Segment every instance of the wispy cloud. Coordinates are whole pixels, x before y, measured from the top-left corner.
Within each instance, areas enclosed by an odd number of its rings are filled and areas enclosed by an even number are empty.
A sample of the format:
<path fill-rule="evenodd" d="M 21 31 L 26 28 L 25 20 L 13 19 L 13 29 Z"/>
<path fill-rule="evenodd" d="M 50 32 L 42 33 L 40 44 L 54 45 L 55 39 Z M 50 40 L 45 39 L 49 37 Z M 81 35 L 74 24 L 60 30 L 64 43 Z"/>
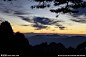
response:
<path fill-rule="evenodd" d="M 84 14 L 86 17 L 86 8 L 78 8 L 77 11 L 78 9 L 79 13 L 75 13 L 70 16 L 76 17 L 80 17 L 79 16 Z"/>
<path fill-rule="evenodd" d="M 4 18 L 0 17 L 0 21 L 6 21 Z"/>
<path fill-rule="evenodd" d="M 64 27 L 59 27 L 60 30 L 65 30 L 66 27 L 62 26 Z"/>
<path fill-rule="evenodd" d="M 60 20 L 54 21 L 53 19 L 51 20 L 50 18 L 40 17 L 33 17 L 31 20 L 29 17 L 19 16 L 17 17 L 20 17 L 22 20 L 35 24 L 30 26 L 38 28 L 35 30 L 45 29 L 46 28 L 47 30 L 49 24 L 50 25 L 54 25 L 61 29 L 62 31 L 62 28 L 60 27 L 62 27 L 66 28 L 62 25 L 58 23 L 62 22 L 64 22 Z M 46 25 L 46 26 L 45 27 L 45 25 Z"/>
<path fill-rule="evenodd" d="M 56 31 L 54 29 L 51 31 Z"/>
<path fill-rule="evenodd" d="M 56 25 L 60 22 L 64 22 L 59 20 L 57 21 L 51 20 L 50 18 L 40 17 L 35 17 L 32 19 L 31 19 L 27 17 L 21 16 L 17 16 L 20 17 L 22 20 L 33 23 L 37 23 L 37 22 L 44 25 Z"/>
<path fill-rule="evenodd" d="M 30 25 L 21 24 L 23 25 L 19 25 L 22 26 L 28 26 Z"/>
<path fill-rule="evenodd" d="M 86 23 L 86 19 L 69 19 L 75 22 L 82 23 Z"/>
<path fill-rule="evenodd" d="M 36 30 L 46 29 L 48 26 L 41 25 L 37 24 L 36 24 L 31 27 L 36 27 L 35 31 Z"/>
<path fill-rule="evenodd" d="M 31 14 L 33 13 L 30 13 L 26 12 L 24 8 L 22 7 L 17 7 L 17 4 L 16 6 L 4 3 L 0 1 L 0 12 L 5 14 L 8 15 L 17 16 L 21 15 L 25 15 L 29 14 L 27 15 Z M 23 9 L 20 9 L 21 8 Z"/>

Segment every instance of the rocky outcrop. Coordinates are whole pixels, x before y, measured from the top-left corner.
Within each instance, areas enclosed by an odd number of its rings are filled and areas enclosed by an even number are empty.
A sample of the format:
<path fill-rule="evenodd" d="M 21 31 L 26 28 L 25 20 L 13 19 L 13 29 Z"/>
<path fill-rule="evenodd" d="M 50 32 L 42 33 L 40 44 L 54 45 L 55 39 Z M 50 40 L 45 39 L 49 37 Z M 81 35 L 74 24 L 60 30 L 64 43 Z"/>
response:
<path fill-rule="evenodd" d="M 66 50 L 65 46 L 61 43 L 56 44 L 55 42 L 51 42 L 48 47 L 50 47 L 47 49 L 54 51 L 55 51 L 58 50 L 56 51 L 61 50 Z"/>
<path fill-rule="evenodd" d="M 30 47 L 29 42 L 25 37 L 24 35 L 18 32 L 14 35 L 12 28 L 9 22 L 7 21 L 3 22 L 2 22 L 0 26 L 0 53 L 7 54 L 12 54 L 10 53 L 15 54 L 24 54 L 25 52 L 25 54 L 29 52 L 31 49 L 30 50 L 31 46 Z"/>
<path fill-rule="evenodd" d="M 13 35 L 13 31 L 11 26 L 9 22 L 7 21 L 3 22 L 2 22 L 0 26 L 0 35 L 3 37 L 12 37 Z"/>
<path fill-rule="evenodd" d="M 79 51 L 84 50 L 85 50 L 86 45 L 86 41 L 78 45 L 76 49 Z"/>
<path fill-rule="evenodd" d="M 51 42 L 48 46 L 46 42 L 45 43 L 43 42 L 42 44 L 34 46 L 33 49 L 34 50 L 38 50 L 47 52 L 46 51 L 52 52 L 56 51 L 61 50 L 65 51 L 66 50 L 65 46 L 61 43 L 56 44 L 55 42 Z"/>

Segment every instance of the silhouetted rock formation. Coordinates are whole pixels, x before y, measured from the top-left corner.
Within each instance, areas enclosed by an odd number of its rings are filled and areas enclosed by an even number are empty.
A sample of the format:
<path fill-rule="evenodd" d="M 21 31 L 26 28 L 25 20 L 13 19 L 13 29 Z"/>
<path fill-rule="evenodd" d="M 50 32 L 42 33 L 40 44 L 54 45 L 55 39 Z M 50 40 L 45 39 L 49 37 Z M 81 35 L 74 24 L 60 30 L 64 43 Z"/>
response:
<path fill-rule="evenodd" d="M 2 22 L 0 26 L 0 46 L 1 44 L 0 49 L 1 47 L 0 51 L 1 53 L 6 54 L 12 54 L 10 53 L 15 54 L 24 54 L 25 52 L 25 54 L 30 52 L 31 48 L 31 44 L 30 46 L 29 43 L 27 39 L 26 39 L 24 35 L 18 32 L 14 35 L 12 28 L 9 22 L 5 21 L 6 22 Z"/>
<path fill-rule="evenodd" d="M 76 49 L 80 51 L 83 50 L 85 50 L 86 45 L 86 41 L 78 45 Z"/>
<path fill-rule="evenodd" d="M 18 42 L 18 45 L 22 51 L 24 48 L 25 53 L 26 52 L 30 51 L 30 46 L 28 41 L 22 33 L 17 32 L 16 35 L 16 42 L 17 40 L 16 45 Z"/>
<path fill-rule="evenodd" d="M 66 51 L 67 54 L 76 54 L 77 52 L 76 51 L 73 47 L 69 47 Z"/>
<path fill-rule="evenodd" d="M 65 46 L 61 43 L 56 44 L 55 42 L 51 42 L 48 47 L 49 50 L 53 51 L 62 50 L 66 50 Z"/>
<path fill-rule="evenodd" d="M 55 42 L 51 42 L 48 46 L 46 41 L 44 44 L 44 42 L 39 45 L 37 45 L 33 47 L 33 51 L 38 50 L 46 52 L 48 51 L 49 52 L 54 52 L 60 50 L 61 50 L 65 51 L 66 49 L 64 45 L 60 43 L 56 44 Z"/>
<path fill-rule="evenodd" d="M 11 52 L 12 48 L 12 43 L 11 42 L 12 40 L 10 39 L 13 39 L 14 35 L 13 36 L 13 31 L 9 22 L 5 21 L 6 22 L 2 22 L 0 26 L 0 40 L 1 44 L 0 42 L 1 46 L 1 52 L 3 52 L 7 53 L 8 51 Z"/>
<path fill-rule="evenodd" d="M 41 43 L 40 45 L 33 46 L 32 50 L 34 51 L 37 50 L 43 51 L 47 51 L 47 42 L 43 43 L 45 42 Z"/>
<path fill-rule="evenodd" d="M 12 38 L 13 34 L 13 31 L 9 22 L 5 21 L 6 22 L 2 22 L 0 26 L 0 35 L 3 37 L 10 37 L 11 36 Z"/>

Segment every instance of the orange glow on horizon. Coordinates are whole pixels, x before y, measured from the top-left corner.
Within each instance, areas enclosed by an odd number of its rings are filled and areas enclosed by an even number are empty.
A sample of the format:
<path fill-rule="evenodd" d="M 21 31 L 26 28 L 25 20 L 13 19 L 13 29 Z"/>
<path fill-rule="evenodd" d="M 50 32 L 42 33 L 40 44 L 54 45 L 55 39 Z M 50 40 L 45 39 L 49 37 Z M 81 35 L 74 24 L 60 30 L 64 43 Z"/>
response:
<path fill-rule="evenodd" d="M 36 30 L 30 29 L 26 29 L 14 28 L 16 29 L 13 28 L 14 33 L 18 32 L 23 33 L 32 33 L 30 32 L 37 33 L 41 33 L 52 34 L 50 33 L 57 34 L 86 34 L 85 32 L 83 33 L 82 33 L 78 31 L 70 31 L 62 30 L 64 31 L 60 30 L 56 31 L 44 30 Z M 18 29 L 18 30 L 17 31 L 17 29 Z"/>
<path fill-rule="evenodd" d="M 43 33 L 48 34 L 81 34 L 85 35 L 86 33 L 59 33 L 61 32 L 57 33 L 51 32 L 50 33 L 46 32 Z M 26 32 L 14 31 L 14 33 L 18 32 L 23 33 L 32 33 L 30 32 Z M 40 32 L 32 32 L 34 33 L 38 33 L 43 34 Z"/>

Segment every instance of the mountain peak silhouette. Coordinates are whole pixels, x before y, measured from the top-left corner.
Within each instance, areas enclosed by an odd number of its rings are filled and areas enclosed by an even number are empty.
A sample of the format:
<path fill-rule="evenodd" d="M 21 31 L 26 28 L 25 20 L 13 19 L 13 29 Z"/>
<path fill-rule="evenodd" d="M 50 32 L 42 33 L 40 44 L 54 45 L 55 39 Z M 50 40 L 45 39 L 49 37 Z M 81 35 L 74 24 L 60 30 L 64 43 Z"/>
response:
<path fill-rule="evenodd" d="M 10 53 L 15 54 L 19 54 L 28 53 L 30 51 L 30 47 L 29 42 L 22 33 L 17 32 L 15 36 L 14 33 L 10 24 L 8 21 L 4 21 L 6 22 L 2 22 L 0 26 L 0 46 L 1 44 L 0 49 L 1 47 L 0 52 L 7 54 L 12 54 Z"/>
<path fill-rule="evenodd" d="M 0 34 L 3 38 L 4 35 L 4 37 L 8 37 L 13 36 L 13 31 L 11 26 L 9 22 L 7 21 L 3 22 L 2 22 L 0 26 Z"/>

